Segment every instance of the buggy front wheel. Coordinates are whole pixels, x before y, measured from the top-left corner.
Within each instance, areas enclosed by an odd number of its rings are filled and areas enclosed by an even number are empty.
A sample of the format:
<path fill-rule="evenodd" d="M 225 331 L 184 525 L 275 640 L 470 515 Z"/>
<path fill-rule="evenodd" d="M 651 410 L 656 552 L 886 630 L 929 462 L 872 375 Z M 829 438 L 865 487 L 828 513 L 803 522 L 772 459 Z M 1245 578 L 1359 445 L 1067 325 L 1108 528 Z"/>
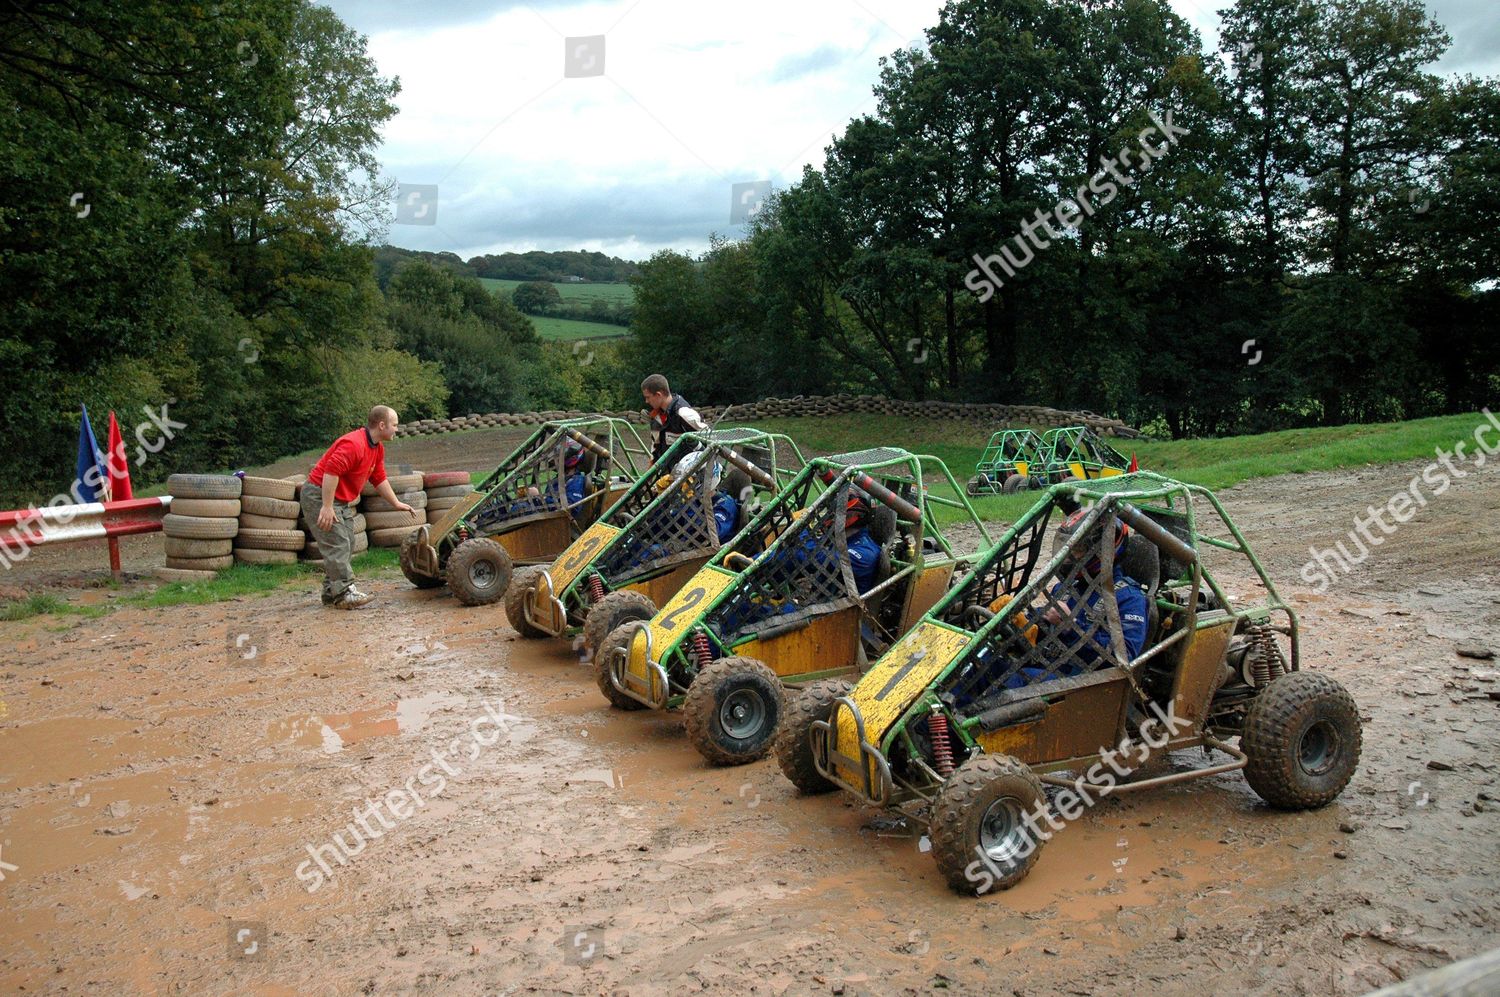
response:
<path fill-rule="evenodd" d="M 770 751 L 784 711 L 784 699 L 780 679 L 767 665 L 755 659 L 743 657 L 727 657 L 713 661 L 699 673 L 690 686 L 683 705 L 687 735 L 694 746 L 709 762 L 720 765 L 739 765 L 759 760 Z"/>
<path fill-rule="evenodd" d="M 475 538 L 463 542 L 451 553 L 445 572 L 449 588 L 461 603 L 467 606 L 492 605 L 503 597 L 511 580 L 513 565 L 509 554 L 501 544 L 491 538 Z"/>
<path fill-rule="evenodd" d="M 776 737 L 774 747 L 777 762 L 783 773 L 802 793 L 810 795 L 828 792 L 837 787 L 817 771 L 809 738 L 813 723 L 827 720 L 837 698 L 849 695 L 853 687 L 847 680 L 835 678 L 812 683 L 794 693 L 788 705 L 786 720 Z"/>
<path fill-rule="evenodd" d="M 974 896 L 1010 888 L 1026 876 L 1037 860 L 1044 840 L 1039 824 L 1047 804 L 1040 779 L 1023 763 L 1009 755 L 980 755 L 963 763 L 940 789 L 932 809 L 930 827 L 933 855 L 950 888 Z"/>
<path fill-rule="evenodd" d="M 1355 701 L 1342 685 L 1325 675 L 1299 671 L 1282 675 L 1265 687 L 1252 703 L 1244 723 L 1240 747 L 1248 759 L 1243 773 L 1251 788 L 1274 808 L 1289 810 L 1313 809 L 1327 804 L 1340 794 L 1352 777 L 1361 754 L 1362 730 Z"/>

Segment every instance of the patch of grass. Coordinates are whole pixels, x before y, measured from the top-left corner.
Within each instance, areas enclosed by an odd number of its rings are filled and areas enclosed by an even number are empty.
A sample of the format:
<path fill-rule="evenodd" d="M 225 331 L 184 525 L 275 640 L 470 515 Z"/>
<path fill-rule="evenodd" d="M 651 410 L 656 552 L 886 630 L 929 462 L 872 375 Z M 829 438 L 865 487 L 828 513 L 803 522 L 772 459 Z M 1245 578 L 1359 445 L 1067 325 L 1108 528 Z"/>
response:
<path fill-rule="evenodd" d="M 122 604 L 145 608 L 153 608 L 190 604 L 210 604 L 253 595 L 266 595 L 290 583 L 305 583 L 320 577 L 319 572 L 300 563 L 293 565 L 258 565 L 238 564 L 217 574 L 213 580 L 201 582 L 168 582 L 151 591 L 132 594 L 118 601 Z M 356 556 L 351 563 L 357 575 L 381 575 L 399 569 L 399 554 L 393 549 L 373 548 Z"/>
<path fill-rule="evenodd" d="M 629 330 L 624 326 L 543 316 L 529 316 L 539 336 L 544 340 L 563 341 L 588 340 L 607 338 L 621 338 L 629 335 Z"/>
<path fill-rule="evenodd" d="M 97 618 L 109 612 L 109 607 L 102 605 L 76 605 L 49 593 L 32 593 L 24 598 L 0 604 L 0 621 L 15 622 L 43 615 L 76 616 L 87 618 Z"/>
<path fill-rule="evenodd" d="M 629 283 L 553 283 L 563 300 L 571 302 L 580 301 L 585 303 L 598 300 L 611 304 L 631 304 L 634 300 L 634 289 Z M 479 278 L 481 284 L 491 291 L 502 291 L 508 295 L 524 281 L 489 278 Z"/>

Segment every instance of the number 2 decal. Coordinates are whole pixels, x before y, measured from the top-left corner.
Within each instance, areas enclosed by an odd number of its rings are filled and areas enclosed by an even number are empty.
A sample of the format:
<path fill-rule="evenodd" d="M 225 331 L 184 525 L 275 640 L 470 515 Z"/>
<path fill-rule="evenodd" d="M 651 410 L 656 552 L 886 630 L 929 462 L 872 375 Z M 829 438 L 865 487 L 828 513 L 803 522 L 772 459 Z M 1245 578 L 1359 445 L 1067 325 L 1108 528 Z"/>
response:
<path fill-rule="evenodd" d="M 682 604 L 664 618 L 658 625 L 659 629 L 668 630 L 674 629 L 677 619 L 685 612 L 695 607 L 702 602 L 706 594 L 706 589 L 702 586 L 697 586 L 689 591 L 684 597 Z"/>

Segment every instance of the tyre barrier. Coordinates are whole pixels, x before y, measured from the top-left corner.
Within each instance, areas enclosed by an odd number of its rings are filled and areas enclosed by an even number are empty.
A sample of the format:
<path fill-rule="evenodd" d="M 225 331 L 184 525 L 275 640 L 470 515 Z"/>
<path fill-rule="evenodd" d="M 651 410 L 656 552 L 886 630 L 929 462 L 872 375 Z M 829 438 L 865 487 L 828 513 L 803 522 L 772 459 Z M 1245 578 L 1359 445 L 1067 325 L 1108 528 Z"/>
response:
<path fill-rule="evenodd" d="M 725 407 L 705 406 L 698 410 L 710 424 L 722 416 L 732 422 L 750 422 L 773 418 L 818 417 L 848 414 L 888 414 L 910 418 L 979 421 L 987 426 L 1024 425 L 1045 428 L 1085 425 L 1102 435 L 1128 439 L 1139 438 L 1140 432 L 1122 421 L 1089 411 L 1067 411 L 1043 406 L 890 399 L 884 395 L 866 396 L 840 394 L 827 396 L 801 396 L 789 399 L 768 399 Z M 644 426 L 648 418 L 643 410 L 595 412 L 550 410 L 541 412 L 474 414 L 446 419 L 423 419 L 399 425 L 397 436 L 433 435 L 466 430 L 538 424 L 557 419 L 573 419 L 605 414 Z"/>

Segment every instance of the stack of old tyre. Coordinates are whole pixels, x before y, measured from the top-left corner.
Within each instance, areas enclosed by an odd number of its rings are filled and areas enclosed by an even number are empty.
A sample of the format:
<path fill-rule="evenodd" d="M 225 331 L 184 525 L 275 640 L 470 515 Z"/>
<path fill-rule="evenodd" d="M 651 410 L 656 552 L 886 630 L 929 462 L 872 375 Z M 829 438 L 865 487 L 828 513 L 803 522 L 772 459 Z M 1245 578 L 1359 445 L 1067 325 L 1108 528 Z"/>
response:
<path fill-rule="evenodd" d="M 215 572 L 226 569 L 234 563 L 233 548 L 239 529 L 242 485 L 238 477 L 223 475 L 173 474 L 166 483 L 172 500 L 163 522 L 165 550 L 165 568 L 161 572 L 162 577 L 179 581 L 210 580 Z"/>
<path fill-rule="evenodd" d="M 239 529 L 235 539 L 233 557 L 237 562 L 249 564 L 295 564 L 306 542 L 306 536 L 298 525 L 297 485 L 295 481 L 244 475 L 240 503 Z"/>
<path fill-rule="evenodd" d="M 428 523 L 435 522 L 474 491 L 471 474 L 466 471 L 427 472 L 423 477 L 423 486 L 426 499 L 426 515 Z"/>
<path fill-rule="evenodd" d="M 360 510 L 365 520 L 370 547 L 398 548 L 406 537 L 415 529 L 428 521 L 426 510 L 428 500 L 423 488 L 424 475 L 419 471 L 388 474 L 387 479 L 399 500 L 413 508 L 413 513 L 398 512 L 376 493 L 376 489 L 367 483 L 361 494 Z"/>

